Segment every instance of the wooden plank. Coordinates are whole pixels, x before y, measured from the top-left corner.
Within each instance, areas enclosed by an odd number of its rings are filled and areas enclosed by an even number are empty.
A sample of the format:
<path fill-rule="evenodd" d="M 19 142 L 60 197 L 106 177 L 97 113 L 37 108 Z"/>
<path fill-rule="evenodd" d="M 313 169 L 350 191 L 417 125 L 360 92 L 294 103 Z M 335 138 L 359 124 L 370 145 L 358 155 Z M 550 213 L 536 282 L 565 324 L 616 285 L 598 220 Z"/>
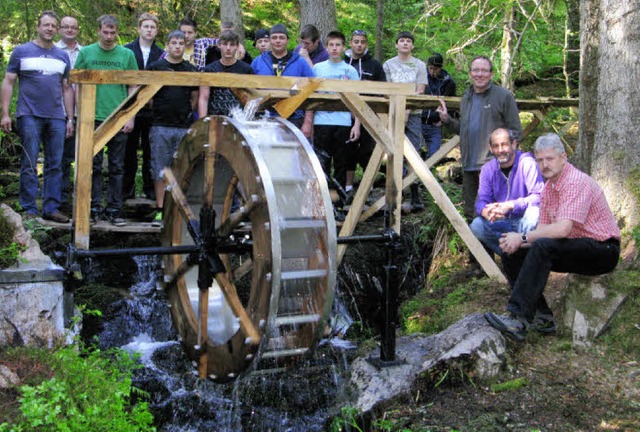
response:
<path fill-rule="evenodd" d="M 309 96 L 312 93 L 319 87 L 324 79 L 300 79 L 291 87 L 290 91 L 292 95 L 288 98 L 281 100 L 274 105 L 274 108 L 282 118 L 287 118 L 292 115 Z"/>
<path fill-rule="evenodd" d="M 101 84 L 152 85 L 199 86 L 209 86 L 235 88 L 277 89 L 289 91 L 300 78 L 296 77 L 284 77 L 222 73 L 186 72 L 134 71 L 85 70 L 71 70 L 70 81 L 77 84 Z M 317 91 L 330 92 L 345 92 L 390 95 L 394 94 L 409 95 L 415 93 L 414 86 L 407 84 L 401 84 L 385 82 L 376 82 L 374 87 L 368 81 L 352 81 L 325 79 L 319 87 Z"/>
<path fill-rule="evenodd" d="M 239 299 L 235 285 L 231 281 L 226 273 L 220 272 L 215 275 L 215 278 L 221 288 L 227 302 L 234 314 L 238 317 L 240 326 L 246 335 L 247 334 L 251 344 L 256 345 L 260 343 L 261 336 L 252 321 Z"/>
<path fill-rule="evenodd" d="M 449 199 L 447 195 L 413 146 L 408 140 L 404 140 L 404 153 L 405 157 L 417 175 L 422 181 L 435 201 L 473 254 L 488 276 L 496 278 L 501 282 L 508 282 L 496 264 L 483 247 L 478 239 L 474 236 L 466 222 Z"/>
<path fill-rule="evenodd" d="M 433 166 L 450 152 L 459 142 L 459 136 L 456 135 L 446 142 L 442 144 L 440 149 L 429 158 L 427 159 L 426 163 L 429 168 Z M 368 219 L 383 208 L 385 204 L 385 200 L 384 197 L 379 199 L 374 203 L 365 211 L 364 211 L 360 217 L 359 222 L 362 222 Z M 403 180 L 403 190 L 407 188 L 411 184 L 419 177 L 412 171 Z M 405 137 L 405 141 L 409 139 Z"/>
<path fill-rule="evenodd" d="M 93 145 L 95 118 L 96 85 L 83 85 L 78 87 L 78 116 L 75 149 L 75 184 L 74 216 L 75 226 L 74 245 L 80 249 L 89 249 L 91 191 L 93 160 Z"/>
<path fill-rule="evenodd" d="M 390 133 L 384 126 L 381 120 L 375 113 L 366 103 L 360 95 L 348 93 L 340 93 L 340 97 L 346 106 L 359 120 L 376 142 L 382 144 L 384 147 L 386 152 L 393 152 L 393 147 L 392 138 Z"/>
<path fill-rule="evenodd" d="M 361 213 L 374 181 L 382 162 L 384 152 L 381 145 L 376 145 L 374 149 L 357 190 L 350 208 L 339 234 L 340 237 L 349 236 L 353 234 Z M 347 245 L 339 244 L 337 248 L 337 264 L 339 265 L 346 251 Z"/>
<path fill-rule="evenodd" d="M 143 108 L 162 86 L 160 85 L 150 85 L 148 86 L 139 88 L 122 102 L 118 107 L 99 127 L 95 133 L 93 150 L 95 155 L 121 130 L 123 126 Z"/>
<path fill-rule="evenodd" d="M 387 154 L 387 167 L 385 193 L 386 201 L 389 217 L 388 228 L 392 229 L 399 235 L 401 231 L 402 174 L 403 158 L 403 142 L 405 138 L 405 133 L 406 101 L 405 97 L 398 95 L 394 95 L 390 97 L 389 123 L 389 129 L 393 138 L 393 152 Z"/>

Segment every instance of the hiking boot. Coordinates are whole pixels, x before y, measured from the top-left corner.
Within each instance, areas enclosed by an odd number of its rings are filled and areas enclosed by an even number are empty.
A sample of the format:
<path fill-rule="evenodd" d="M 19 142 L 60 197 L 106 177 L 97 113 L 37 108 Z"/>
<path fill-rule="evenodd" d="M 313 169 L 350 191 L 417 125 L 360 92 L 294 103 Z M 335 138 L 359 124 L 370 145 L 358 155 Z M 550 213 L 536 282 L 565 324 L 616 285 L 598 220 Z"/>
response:
<path fill-rule="evenodd" d="M 524 341 L 530 325 L 525 318 L 519 317 L 513 314 L 499 315 L 489 312 L 484 314 L 485 319 L 491 326 L 504 333 L 511 338 L 517 341 Z"/>
<path fill-rule="evenodd" d="M 411 185 L 411 211 L 414 212 L 420 212 L 424 210 L 424 206 L 422 203 L 421 198 L 419 192 L 419 185 L 415 183 Z"/>
<path fill-rule="evenodd" d="M 121 216 L 120 212 L 107 212 L 106 215 L 106 219 L 114 226 L 118 227 L 125 226 L 127 225 L 127 221 Z"/>
<path fill-rule="evenodd" d="M 67 223 L 70 221 L 69 217 L 59 211 L 55 211 L 51 213 L 44 213 L 42 216 L 44 220 L 52 221 L 58 223 Z"/>
<path fill-rule="evenodd" d="M 534 330 L 541 334 L 546 335 L 551 334 L 556 332 L 557 328 L 555 320 L 553 316 L 548 314 L 536 313 L 533 322 L 531 323 L 530 330 Z"/>
<path fill-rule="evenodd" d="M 154 218 L 151 223 L 152 226 L 155 227 L 162 227 L 163 225 L 163 213 L 161 209 L 157 210 Z"/>

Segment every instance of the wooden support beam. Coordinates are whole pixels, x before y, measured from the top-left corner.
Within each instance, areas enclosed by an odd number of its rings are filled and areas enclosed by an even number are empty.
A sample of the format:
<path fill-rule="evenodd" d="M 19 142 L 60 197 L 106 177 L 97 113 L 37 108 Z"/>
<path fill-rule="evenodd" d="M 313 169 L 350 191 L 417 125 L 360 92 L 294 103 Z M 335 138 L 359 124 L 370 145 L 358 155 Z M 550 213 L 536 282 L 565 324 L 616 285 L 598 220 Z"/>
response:
<path fill-rule="evenodd" d="M 93 154 L 96 155 L 122 128 L 125 124 L 139 112 L 153 97 L 162 86 L 156 84 L 144 87 L 140 87 L 125 99 L 111 115 L 96 129 L 94 137 Z"/>
<path fill-rule="evenodd" d="M 72 70 L 70 74 L 70 82 L 78 84 L 104 84 L 149 85 L 200 86 L 206 86 L 236 88 L 276 89 L 289 91 L 300 78 L 294 77 L 250 75 L 223 73 L 143 71 L 79 70 Z M 317 91 L 328 92 L 341 92 L 364 93 L 383 95 L 410 95 L 415 93 L 414 85 L 408 84 L 401 84 L 386 82 L 376 82 L 374 87 L 370 82 L 324 79 Z"/>
<path fill-rule="evenodd" d="M 392 229 L 399 235 L 401 231 L 401 213 L 402 191 L 403 142 L 405 138 L 405 134 L 406 98 L 400 95 L 394 95 L 390 97 L 389 106 L 389 128 L 393 141 L 393 152 L 387 154 L 386 192 L 385 190 L 386 203 L 389 215 L 389 223 L 388 228 Z"/>
<path fill-rule="evenodd" d="M 420 178 L 435 201 L 476 258 L 487 275 L 495 278 L 502 282 L 507 283 L 506 279 L 496 264 L 486 251 L 478 239 L 474 236 L 466 222 L 451 202 L 447 195 L 413 146 L 408 140 L 404 140 L 404 155 L 416 174 Z"/>
<path fill-rule="evenodd" d="M 340 93 L 340 97 L 346 106 L 359 120 L 376 142 L 382 144 L 386 152 L 393 152 L 393 147 L 392 138 L 389 132 L 384 126 L 382 122 L 375 112 L 371 109 L 360 95 L 349 93 Z"/>
<path fill-rule="evenodd" d="M 429 158 L 425 162 L 429 168 L 434 165 L 448 154 L 459 142 L 459 136 L 456 135 L 446 142 L 442 144 L 440 149 Z M 365 221 L 383 208 L 385 204 L 384 197 L 379 199 L 374 203 L 365 211 L 364 211 L 360 217 L 359 222 Z M 402 186 L 403 191 L 419 177 L 412 171 L 403 179 Z M 408 138 L 404 137 L 406 141 Z"/>
<path fill-rule="evenodd" d="M 75 226 L 74 245 L 80 249 L 89 249 L 91 195 L 93 163 L 93 141 L 95 122 L 96 85 L 83 85 L 78 87 L 78 117 L 75 148 L 75 185 L 74 218 Z"/>
<path fill-rule="evenodd" d="M 299 79 L 290 90 L 291 95 L 289 98 L 281 100 L 274 105 L 274 108 L 282 118 L 287 118 L 292 115 L 309 96 L 312 93 L 321 85 L 323 79 Z"/>
<path fill-rule="evenodd" d="M 353 200 L 350 208 L 339 234 L 340 237 L 349 236 L 353 234 L 364 205 L 379 169 L 384 155 L 383 145 L 376 145 L 373 151 Z M 346 251 L 347 245 L 339 244 L 337 250 L 337 262 L 339 266 Z M 380 201 L 384 201 L 382 198 Z"/>

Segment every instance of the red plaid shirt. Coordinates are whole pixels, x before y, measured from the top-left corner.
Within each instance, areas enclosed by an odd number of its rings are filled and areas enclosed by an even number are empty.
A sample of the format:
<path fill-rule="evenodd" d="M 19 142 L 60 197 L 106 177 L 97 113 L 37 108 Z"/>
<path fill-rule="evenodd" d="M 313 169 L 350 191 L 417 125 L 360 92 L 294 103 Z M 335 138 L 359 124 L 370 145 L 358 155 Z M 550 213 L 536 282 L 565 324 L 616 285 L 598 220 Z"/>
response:
<path fill-rule="evenodd" d="M 603 241 L 612 238 L 620 239 L 620 231 L 602 190 L 593 179 L 567 162 L 562 172 L 555 183 L 547 181 L 541 195 L 540 217 L 539 224 L 550 224 L 562 220 L 573 220 L 573 227 L 567 238 L 592 238 L 599 241 Z"/>

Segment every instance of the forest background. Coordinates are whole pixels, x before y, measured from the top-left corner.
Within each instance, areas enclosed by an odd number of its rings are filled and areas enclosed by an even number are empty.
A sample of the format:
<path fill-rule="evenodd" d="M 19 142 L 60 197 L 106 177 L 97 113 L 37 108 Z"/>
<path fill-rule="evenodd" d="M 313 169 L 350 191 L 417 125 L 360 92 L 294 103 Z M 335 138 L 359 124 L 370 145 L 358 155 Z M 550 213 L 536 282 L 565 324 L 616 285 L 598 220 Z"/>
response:
<path fill-rule="evenodd" d="M 296 45 L 299 27 L 308 23 L 315 24 L 323 34 L 336 27 L 348 35 L 355 29 L 365 30 L 369 34 L 370 50 L 382 61 L 395 56 L 395 36 L 399 31 L 408 30 L 415 34 L 414 56 L 424 60 L 437 51 L 445 56 L 445 68 L 458 83 L 458 94 L 462 93 L 468 82 L 467 68 L 470 59 L 477 55 L 486 55 L 495 61 L 497 77 L 503 85 L 515 91 L 517 97 L 531 97 L 527 94 L 518 94 L 518 85 L 543 80 L 556 82 L 552 96 L 575 95 L 578 85 L 579 53 L 579 0 L 394 0 L 311 0 L 292 1 L 280 0 L 191 0 L 3 0 L 0 5 L 0 14 L 4 24 L 0 30 L 3 71 L 13 47 L 34 38 L 37 18 L 41 10 L 52 9 L 61 16 L 74 15 L 80 23 L 79 41 L 84 45 L 97 41 L 96 18 L 105 13 L 114 14 L 120 21 L 120 44 L 137 38 L 136 19 L 143 12 L 152 12 L 161 20 L 157 41 L 161 44 L 165 37 L 185 15 L 196 19 L 199 25 L 198 37 L 210 37 L 218 34 L 220 21 L 241 22 L 240 31 L 247 39 L 245 44 L 252 55 L 257 53 L 251 42 L 255 30 L 282 22 L 289 28 L 291 49 Z"/>

